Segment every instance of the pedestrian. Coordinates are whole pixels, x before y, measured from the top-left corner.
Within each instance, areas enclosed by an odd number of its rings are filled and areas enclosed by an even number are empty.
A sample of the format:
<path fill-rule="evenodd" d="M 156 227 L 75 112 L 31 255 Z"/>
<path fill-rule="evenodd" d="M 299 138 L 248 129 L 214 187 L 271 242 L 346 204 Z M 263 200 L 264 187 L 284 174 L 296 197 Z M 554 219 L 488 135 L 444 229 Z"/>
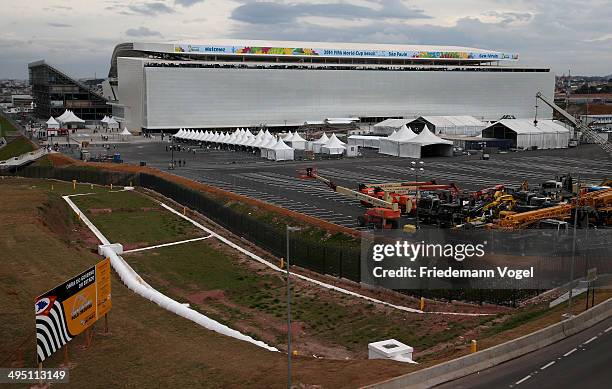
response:
<path fill-rule="evenodd" d="M 168 147 L 166 144 L 165 148 L 166 152 L 168 151 Z"/>
<path fill-rule="evenodd" d="M 183 167 L 186 165 L 186 161 L 183 159 L 182 163 Z"/>

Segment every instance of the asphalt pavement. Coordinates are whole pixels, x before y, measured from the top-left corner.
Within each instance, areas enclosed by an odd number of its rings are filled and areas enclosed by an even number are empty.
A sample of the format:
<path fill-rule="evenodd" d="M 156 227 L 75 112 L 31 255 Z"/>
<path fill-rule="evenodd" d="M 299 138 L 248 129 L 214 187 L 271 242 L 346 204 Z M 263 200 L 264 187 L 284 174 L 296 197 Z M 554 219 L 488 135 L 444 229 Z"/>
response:
<path fill-rule="evenodd" d="M 477 389 L 506 388 L 529 389 L 565 388 L 600 389 L 612 387 L 612 316 L 590 328 L 544 348 L 486 370 L 437 386 L 436 389 Z"/>
<path fill-rule="evenodd" d="M 318 181 L 301 179 L 300 174 L 307 167 L 316 166 L 320 175 L 333 179 L 337 184 L 357 189 L 359 183 L 372 183 L 406 181 L 415 180 L 414 172 L 410 170 L 413 160 L 380 155 L 372 150 L 363 150 L 363 157 L 331 160 L 276 162 L 266 160 L 255 154 L 242 151 L 203 149 L 196 147 L 194 152 L 181 151 L 174 153 L 174 160 L 185 160 L 185 166 L 177 167 L 172 173 L 207 184 L 261 200 L 337 224 L 353 228 L 357 227 L 356 218 L 364 212 L 356 201 L 335 193 Z M 533 185 L 568 172 L 580 171 L 583 178 L 597 184 L 612 171 L 612 163 L 595 145 L 586 145 L 575 149 L 528 151 L 493 155 L 491 161 L 480 160 L 477 155 L 446 158 L 424 158 L 423 170 L 418 179 L 434 179 L 439 183 L 456 183 L 461 189 L 474 190 L 499 184 L 518 186 L 526 179 Z M 124 161 L 136 164 L 142 161 L 154 167 L 167 171 L 173 153 L 165 150 L 169 143 L 149 143 L 145 144 L 118 144 L 116 152 L 120 152 Z"/>

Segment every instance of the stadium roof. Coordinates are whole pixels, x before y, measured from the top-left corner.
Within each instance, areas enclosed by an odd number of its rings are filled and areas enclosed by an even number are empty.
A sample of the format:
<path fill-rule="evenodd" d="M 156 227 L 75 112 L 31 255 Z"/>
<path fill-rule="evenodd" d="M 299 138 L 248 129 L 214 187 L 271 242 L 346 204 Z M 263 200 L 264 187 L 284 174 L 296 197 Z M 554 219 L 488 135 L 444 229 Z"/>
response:
<path fill-rule="evenodd" d="M 258 55 L 309 56 L 366 58 L 407 58 L 428 59 L 493 61 L 504 60 L 518 60 L 518 54 L 458 46 L 416 45 L 379 44 L 369 43 L 281 41 L 243 40 L 236 40 L 218 39 L 200 43 L 133 43 L 134 50 L 171 53 L 181 53 L 199 55 Z"/>
<path fill-rule="evenodd" d="M 111 69 L 109 73 L 111 77 L 116 76 L 116 57 L 143 57 L 151 55 L 167 59 L 186 57 L 226 58 L 241 57 L 279 59 L 302 59 L 317 60 L 333 59 L 343 61 L 352 61 L 358 59 L 365 61 L 406 61 L 424 63 L 468 63 L 475 64 L 502 61 L 518 61 L 518 54 L 468 47 L 436 45 L 408 45 L 365 43 L 331 42 L 273 41 L 251 40 L 212 39 L 199 43 L 176 42 L 168 43 L 138 42 L 129 42 L 119 44 L 115 47 L 111 61 Z"/>

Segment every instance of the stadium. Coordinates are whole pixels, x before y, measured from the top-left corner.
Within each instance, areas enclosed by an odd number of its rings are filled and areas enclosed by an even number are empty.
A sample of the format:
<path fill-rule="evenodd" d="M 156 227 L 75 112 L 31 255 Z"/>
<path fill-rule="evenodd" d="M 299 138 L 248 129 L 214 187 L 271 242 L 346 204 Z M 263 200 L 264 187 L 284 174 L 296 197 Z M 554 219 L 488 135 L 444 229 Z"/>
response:
<path fill-rule="evenodd" d="M 213 40 L 203 44 L 149 43 L 123 43 L 116 46 L 112 56 L 108 80 L 104 84 L 104 95 L 111 103 L 114 117 L 121 119 L 132 132 L 165 130 L 174 132 L 180 128 L 214 128 L 299 126 L 309 121 L 319 121 L 329 118 L 359 118 L 362 123 L 374 123 L 387 118 L 415 118 L 426 115 L 469 115 L 484 120 L 497 120 L 507 115 L 517 118 L 533 118 L 536 92 L 553 99 L 554 75 L 549 69 L 518 66 L 518 54 L 463 47 L 311 42 Z M 537 113 L 541 118 L 552 117 L 552 110 L 542 106 Z"/>

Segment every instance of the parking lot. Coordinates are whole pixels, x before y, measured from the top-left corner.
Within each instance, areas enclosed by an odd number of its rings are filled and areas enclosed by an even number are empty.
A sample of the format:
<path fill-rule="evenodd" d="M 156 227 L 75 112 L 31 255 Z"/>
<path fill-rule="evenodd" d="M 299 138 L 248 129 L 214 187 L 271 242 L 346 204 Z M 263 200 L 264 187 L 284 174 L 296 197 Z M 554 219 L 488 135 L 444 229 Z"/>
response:
<path fill-rule="evenodd" d="M 300 173 L 307 167 L 316 166 L 320 175 L 331 179 L 338 184 L 356 189 L 359 183 L 411 181 L 416 178 L 410 169 L 412 160 L 379 155 L 367 149 L 362 157 L 336 160 L 273 162 L 248 153 L 219 150 L 196 149 L 195 153 L 184 151 L 174 153 L 174 160 L 185 160 L 185 166 L 176 168 L 173 173 L 204 183 L 261 200 L 337 224 L 357 228 L 356 217 L 364 211 L 356 201 L 337 194 L 318 181 L 300 179 Z M 474 190 L 499 184 L 518 187 L 525 179 L 533 186 L 562 174 L 580 172 L 581 177 L 588 182 L 599 183 L 604 177 L 612 175 L 612 162 L 595 145 L 585 145 L 575 149 L 530 151 L 493 155 L 490 160 L 481 160 L 478 155 L 443 158 L 424 159 L 423 172 L 418 179 L 434 179 L 440 183 L 454 183 L 462 189 Z M 148 165 L 167 171 L 172 152 L 166 150 L 167 143 L 151 143 L 147 144 L 124 144 L 116 146 L 125 162 L 137 164 L 143 160 Z"/>

